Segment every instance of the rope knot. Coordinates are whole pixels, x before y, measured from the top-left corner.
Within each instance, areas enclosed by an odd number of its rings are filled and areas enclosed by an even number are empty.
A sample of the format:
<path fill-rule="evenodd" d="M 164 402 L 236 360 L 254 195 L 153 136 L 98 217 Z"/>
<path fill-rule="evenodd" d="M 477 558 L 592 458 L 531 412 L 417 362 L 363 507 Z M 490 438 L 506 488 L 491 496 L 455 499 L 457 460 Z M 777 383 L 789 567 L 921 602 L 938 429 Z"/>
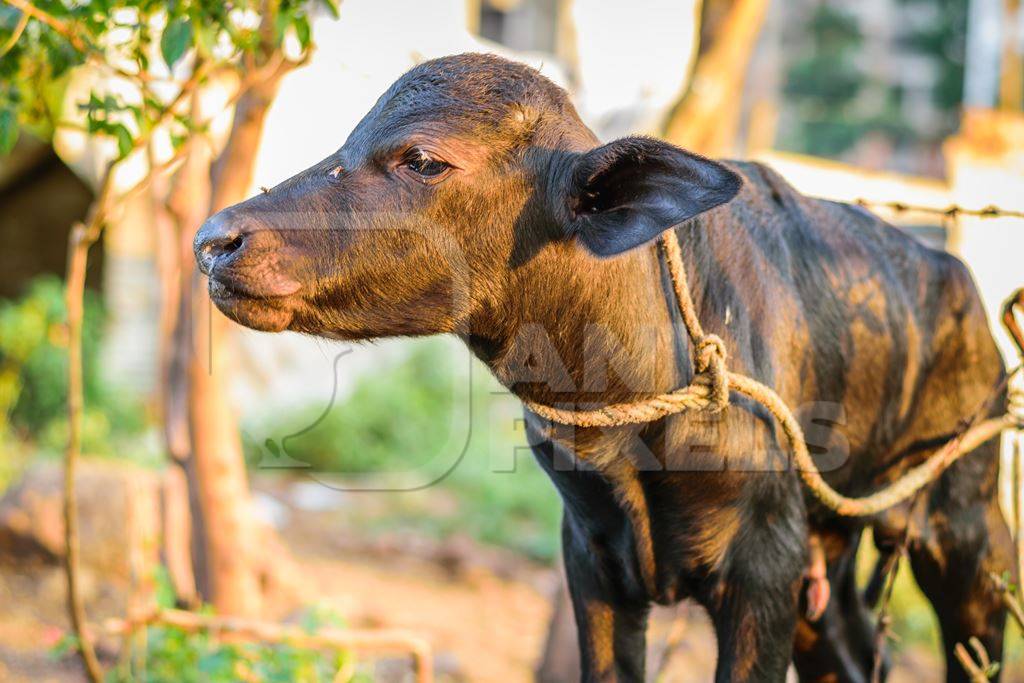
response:
<path fill-rule="evenodd" d="M 726 365 L 727 353 L 724 341 L 715 334 L 707 334 L 695 342 L 694 363 L 697 374 L 707 378 L 711 390 L 708 408 L 711 412 L 719 412 L 728 406 L 729 398 L 729 392 Z"/>
<path fill-rule="evenodd" d="M 716 335 L 712 334 L 707 334 L 696 343 L 695 348 L 695 364 L 698 373 L 705 373 L 713 370 L 714 366 L 724 366 L 727 356 L 727 352 L 724 341 Z"/>

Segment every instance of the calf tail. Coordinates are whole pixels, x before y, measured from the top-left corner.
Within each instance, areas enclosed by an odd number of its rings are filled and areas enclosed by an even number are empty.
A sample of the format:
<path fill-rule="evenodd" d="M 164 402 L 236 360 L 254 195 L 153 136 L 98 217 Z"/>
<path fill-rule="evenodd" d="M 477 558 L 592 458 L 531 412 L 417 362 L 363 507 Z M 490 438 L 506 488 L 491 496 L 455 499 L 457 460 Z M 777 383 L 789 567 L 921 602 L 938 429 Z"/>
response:
<path fill-rule="evenodd" d="M 1004 304 L 1002 321 L 1004 326 L 1016 345 L 1020 356 L 1024 359 L 1024 335 L 1018 322 L 1015 313 L 1015 309 L 1019 309 L 1024 314 L 1024 287 L 1015 291 L 1011 296 Z"/>

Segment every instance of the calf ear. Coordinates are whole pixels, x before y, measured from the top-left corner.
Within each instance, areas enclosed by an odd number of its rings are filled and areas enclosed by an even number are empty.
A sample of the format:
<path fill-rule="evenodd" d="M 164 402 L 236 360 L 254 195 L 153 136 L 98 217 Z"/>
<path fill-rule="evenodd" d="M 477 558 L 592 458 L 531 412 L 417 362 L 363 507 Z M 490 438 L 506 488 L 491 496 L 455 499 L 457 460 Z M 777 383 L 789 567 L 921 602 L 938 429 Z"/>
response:
<path fill-rule="evenodd" d="M 731 200 L 741 187 L 740 177 L 723 165 L 656 139 L 640 137 L 625 137 L 589 151 L 577 158 L 569 180 L 568 202 L 570 234 L 576 235 L 591 252 L 602 257 L 615 255 L 650 241 L 666 230 L 692 217 Z"/>

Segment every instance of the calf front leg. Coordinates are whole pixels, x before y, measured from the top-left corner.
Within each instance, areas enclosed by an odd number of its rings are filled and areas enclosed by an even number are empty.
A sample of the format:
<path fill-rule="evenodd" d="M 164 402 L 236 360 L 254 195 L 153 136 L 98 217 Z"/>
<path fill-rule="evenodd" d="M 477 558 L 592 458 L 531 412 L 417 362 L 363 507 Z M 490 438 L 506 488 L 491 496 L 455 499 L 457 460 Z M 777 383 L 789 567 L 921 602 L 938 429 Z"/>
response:
<path fill-rule="evenodd" d="M 739 683 L 744 682 L 783 683 L 790 660 L 797 617 L 795 606 L 797 593 L 800 583 L 799 577 L 769 593 L 775 597 L 758 594 L 756 589 L 743 585 L 739 578 L 729 578 L 721 589 L 722 597 L 716 607 L 707 607 L 715 627 L 718 644 L 718 659 L 715 678 L 716 683 Z"/>
<path fill-rule="evenodd" d="M 806 559 L 806 532 L 802 516 L 786 519 L 786 515 L 777 513 L 749 521 L 733 541 L 721 569 L 711 579 L 709 588 L 700 599 L 714 625 L 718 642 L 718 659 L 715 681 L 721 683 L 759 682 L 783 683 L 792 654 L 794 633 L 798 617 L 798 606 Z"/>
<path fill-rule="evenodd" d="M 649 604 L 638 596 L 627 597 L 608 566 L 609 559 L 594 541 L 572 533 L 567 522 L 563 520 L 563 545 L 564 563 L 577 626 L 581 668 L 581 680 L 585 683 L 640 683 L 644 681 L 647 621 Z"/>

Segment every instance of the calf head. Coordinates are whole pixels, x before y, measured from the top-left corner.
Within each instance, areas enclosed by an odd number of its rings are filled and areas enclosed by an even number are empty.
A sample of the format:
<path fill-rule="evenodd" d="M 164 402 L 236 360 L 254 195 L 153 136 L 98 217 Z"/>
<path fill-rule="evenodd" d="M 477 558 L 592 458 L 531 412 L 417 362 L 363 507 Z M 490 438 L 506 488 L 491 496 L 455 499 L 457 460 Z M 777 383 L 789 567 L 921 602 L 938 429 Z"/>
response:
<path fill-rule="evenodd" d="M 501 307 L 502 299 L 512 296 L 508 275 L 552 245 L 569 246 L 589 266 L 650 241 L 667 228 L 731 199 L 739 191 L 739 177 L 721 165 L 651 138 L 627 137 L 602 146 L 578 117 L 565 92 L 529 67 L 489 55 L 468 54 L 425 62 L 405 74 L 382 96 L 336 153 L 274 188 L 212 216 L 196 235 L 194 246 L 200 270 L 209 276 L 210 297 L 227 316 L 246 326 L 269 331 L 291 330 L 344 339 L 466 331 L 467 322 L 480 306 Z"/>

